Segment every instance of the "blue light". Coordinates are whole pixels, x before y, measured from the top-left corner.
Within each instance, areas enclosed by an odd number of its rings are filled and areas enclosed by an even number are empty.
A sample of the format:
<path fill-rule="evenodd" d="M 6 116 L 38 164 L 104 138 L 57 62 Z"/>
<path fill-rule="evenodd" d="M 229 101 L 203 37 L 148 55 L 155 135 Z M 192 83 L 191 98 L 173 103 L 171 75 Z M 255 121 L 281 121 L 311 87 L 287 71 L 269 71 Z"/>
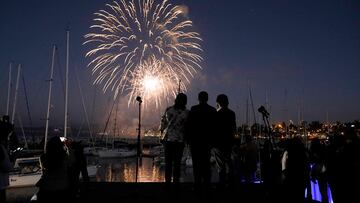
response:
<path fill-rule="evenodd" d="M 319 187 L 318 182 L 316 179 L 315 182 L 311 181 L 311 188 L 312 200 L 313 200 L 317 201 L 322 202 L 322 198 Z M 328 199 L 329 203 L 333 203 L 333 201 L 331 191 L 328 185 L 327 186 L 327 191 Z M 307 196 L 307 189 L 305 189 L 305 199 Z"/>

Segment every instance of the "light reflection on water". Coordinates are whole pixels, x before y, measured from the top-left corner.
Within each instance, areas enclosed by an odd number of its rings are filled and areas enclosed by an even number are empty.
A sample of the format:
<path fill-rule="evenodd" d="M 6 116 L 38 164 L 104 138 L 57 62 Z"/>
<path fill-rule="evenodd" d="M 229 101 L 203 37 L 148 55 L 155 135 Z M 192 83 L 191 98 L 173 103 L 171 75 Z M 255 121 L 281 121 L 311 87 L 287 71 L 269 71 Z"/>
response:
<path fill-rule="evenodd" d="M 136 182 L 136 158 L 103 159 L 95 157 L 93 158 L 89 158 L 88 162 L 89 164 L 96 163 L 100 166 L 97 171 L 96 180 L 98 182 Z M 139 165 L 138 178 L 138 182 L 164 182 L 165 174 L 164 167 L 160 165 L 153 163 L 153 158 L 143 158 Z M 187 168 L 184 166 L 182 166 L 182 170 L 180 182 L 190 182 L 193 180 L 192 173 L 192 168 Z"/>

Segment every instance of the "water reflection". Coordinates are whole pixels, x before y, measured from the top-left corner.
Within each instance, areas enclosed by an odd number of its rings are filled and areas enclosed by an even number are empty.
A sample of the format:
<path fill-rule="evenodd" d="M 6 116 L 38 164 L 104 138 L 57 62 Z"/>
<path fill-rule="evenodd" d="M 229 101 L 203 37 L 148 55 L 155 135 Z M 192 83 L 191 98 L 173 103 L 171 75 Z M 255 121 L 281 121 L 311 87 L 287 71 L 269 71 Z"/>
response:
<path fill-rule="evenodd" d="M 96 181 L 101 182 L 136 182 L 136 158 L 128 158 L 126 159 L 98 159 L 97 161 L 100 166 L 97 172 Z M 164 171 L 163 167 L 154 164 L 152 158 L 143 158 L 139 165 L 138 178 L 138 182 L 164 182 Z"/>
<path fill-rule="evenodd" d="M 107 159 L 93 158 L 89 158 L 88 162 L 91 164 L 97 164 L 100 166 L 98 169 L 95 181 L 100 182 L 136 182 L 136 158 L 116 159 Z M 138 178 L 138 182 L 164 182 L 165 176 L 164 166 L 159 165 L 154 163 L 153 158 L 143 158 L 139 165 Z M 181 180 L 180 181 L 184 182 L 188 182 L 193 180 L 192 173 L 192 168 L 186 168 L 184 165 L 182 168 Z"/>

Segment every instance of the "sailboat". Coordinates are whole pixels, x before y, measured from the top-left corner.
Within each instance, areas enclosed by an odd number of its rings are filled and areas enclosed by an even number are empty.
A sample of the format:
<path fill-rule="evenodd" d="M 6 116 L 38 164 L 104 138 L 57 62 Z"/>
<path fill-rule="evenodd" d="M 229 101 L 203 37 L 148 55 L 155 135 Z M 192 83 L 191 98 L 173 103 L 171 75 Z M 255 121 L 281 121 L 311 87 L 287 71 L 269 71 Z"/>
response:
<path fill-rule="evenodd" d="M 117 104 L 114 119 L 114 126 L 112 144 L 112 148 L 106 148 L 98 150 L 98 156 L 102 158 L 123 158 L 134 157 L 137 155 L 137 151 L 124 148 L 115 148 L 114 144 L 116 133 L 117 135 L 117 127 L 116 127 L 118 111 L 119 104 Z M 107 137 L 106 142 L 107 144 L 108 138 L 108 137 Z M 111 113 L 110 111 L 110 115 L 111 117 Z M 116 100 L 113 101 L 116 102 Z"/>

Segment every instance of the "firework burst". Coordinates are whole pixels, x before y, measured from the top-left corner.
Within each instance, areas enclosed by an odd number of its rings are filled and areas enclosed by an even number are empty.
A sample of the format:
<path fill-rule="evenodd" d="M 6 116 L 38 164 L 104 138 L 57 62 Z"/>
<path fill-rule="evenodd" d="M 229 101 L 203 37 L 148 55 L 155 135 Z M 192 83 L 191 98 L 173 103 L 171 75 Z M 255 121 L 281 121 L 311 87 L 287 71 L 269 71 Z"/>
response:
<path fill-rule="evenodd" d="M 92 32 L 84 36 L 86 40 L 83 44 L 89 44 L 93 47 L 85 56 L 91 59 L 88 66 L 92 68 L 92 73 L 97 76 L 93 84 L 104 84 L 103 89 L 105 91 L 110 88 L 114 93 L 114 98 L 120 93 L 127 92 L 129 96 L 129 105 L 138 94 L 145 98 L 151 99 L 158 105 L 163 99 L 168 100 L 170 95 L 176 94 L 179 81 L 183 81 L 181 89 L 186 92 L 186 86 L 194 75 L 198 69 L 202 69 L 199 63 L 204 59 L 199 55 L 202 50 L 200 45 L 201 39 L 198 33 L 192 30 L 192 21 L 188 19 L 182 6 L 173 6 L 166 0 L 161 0 L 158 4 L 153 0 L 120 0 L 106 5 L 107 10 L 101 10 L 95 14 L 94 24 L 90 28 Z"/>
<path fill-rule="evenodd" d="M 159 61 L 154 58 L 149 59 L 137 67 L 135 71 L 131 73 L 131 78 L 134 78 L 129 82 L 130 84 L 131 90 L 129 94 L 129 101 L 133 101 L 136 96 L 141 95 L 145 101 L 152 101 L 157 106 L 161 105 L 162 101 L 167 100 L 171 95 L 175 95 L 178 87 L 176 82 L 173 82 L 179 79 L 175 76 L 177 75 L 172 72 L 172 68 L 168 66 L 168 64 Z"/>

